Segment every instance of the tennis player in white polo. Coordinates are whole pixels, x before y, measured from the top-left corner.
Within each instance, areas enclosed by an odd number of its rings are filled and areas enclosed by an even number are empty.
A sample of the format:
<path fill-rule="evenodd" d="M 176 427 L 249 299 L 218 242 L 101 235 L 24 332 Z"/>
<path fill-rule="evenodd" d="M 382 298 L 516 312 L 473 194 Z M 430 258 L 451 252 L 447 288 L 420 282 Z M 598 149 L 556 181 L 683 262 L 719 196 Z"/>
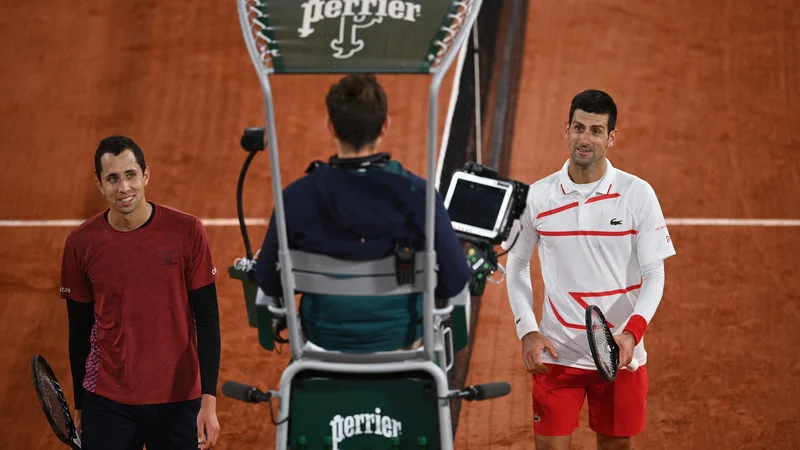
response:
<path fill-rule="evenodd" d="M 561 170 L 531 185 L 524 213 L 514 225 L 504 249 L 509 249 L 507 264 L 507 289 L 518 335 L 522 342 L 522 355 L 525 368 L 533 374 L 533 406 L 536 449 L 569 450 L 573 431 L 579 426 L 578 419 L 584 400 L 588 398 L 591 429 L 596 432 L 600 450 L 630 448 L 630 437 L 644 431 L 648 383 L 643 335 L 661 300 L 664 286 L 664 260 L 675 253 L 656 194 L 647 182 L 612 166 L 605 153 L 615 143 L 617 110 L 613 99 L 602 91 L 588 90 L 573 97 L 565 130 L 570 157 Z M 586 307 L 597 304 L 605 314 L 620 349 L 620 367 L 627 365 L 635 355 L 641 366 L 637 371 L 620 370 L 614 383 L 604 381 L 593 364 L 584 324 Z M 545 289 L 541 327 L 534 314 L 530 269 L 530 261 L 537 246 Z"/>

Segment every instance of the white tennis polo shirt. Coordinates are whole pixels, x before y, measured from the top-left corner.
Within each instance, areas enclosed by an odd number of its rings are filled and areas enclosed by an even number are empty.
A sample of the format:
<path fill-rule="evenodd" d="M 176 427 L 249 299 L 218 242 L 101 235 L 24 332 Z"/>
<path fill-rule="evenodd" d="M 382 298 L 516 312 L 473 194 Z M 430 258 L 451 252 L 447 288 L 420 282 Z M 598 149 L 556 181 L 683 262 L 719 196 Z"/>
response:
<path fill-rule="evenodd" d="M 557 361 L 546 350 L 542 355 L 543 362 L 587 369 L 596 369 L 591 357 L 585 326 L 585 311 L 588 305 L 597 304 L 605 314 L 614 334 L 622 331 L 634 310 L 642 282 L 640 267 L 665 259 L 675 254 L 659 202 L 653 189 L 646 181 L 613 167 L 608 159 L 604 175 L 587 196 L 578 190 L 568 175 L 569 159 L 561 170 L 531 185 L 525 210 L 502 247 L 508 249 L 522 227 L 518 239 L 508 255 L 529 262 L 537 245 L 544 283 L 543 314 L 539 331 L 553 342 L 559 354 Z M 530 290 L 515 291 L 509 279 L 509 295 L 519 338 L 537 329 Z M 647 357 L 643 338 L 635 348 L 634 356 L 644 365 Z"/>

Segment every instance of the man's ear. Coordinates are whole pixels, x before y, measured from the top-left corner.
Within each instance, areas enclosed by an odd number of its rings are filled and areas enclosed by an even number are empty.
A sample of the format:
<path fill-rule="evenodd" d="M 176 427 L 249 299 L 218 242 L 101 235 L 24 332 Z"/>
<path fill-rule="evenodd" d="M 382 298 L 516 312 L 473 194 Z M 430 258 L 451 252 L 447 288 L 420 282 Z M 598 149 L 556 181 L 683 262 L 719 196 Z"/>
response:
<path fill-rule="evenodd" d="M 147 186 L 148 182 L 149 184 L 150 174 L 150 165 L 146 166 L 144 171 L 143 176 L 144 185 Z"/>
<path fill-rule="evenodd" d="M 609 133 L 609 136 L 607 148 L 613 147 L 615 143 L 618 129 L 615 129 Z"/>
<path fill-rule="evenodd" d="M 98 178 L 96 174 L 95 175 L 94 180 L 97 188 L 98 188 L 99 191 L 105 195 L 100 179 Z"/>
<path fill-rule="evenodd" d="M 564 136 L 565 140 L 568 140 L 569 137 L 570 121 L 566 121 L 565 124 L 564 132 Z"/>
<path fill-rule="evenodd" d="M 386 135 L 391 124 L 392 117 L 388 116 L 387 117 L 382 127 L 381 132 L 381 136 L 385 136 Z"/>

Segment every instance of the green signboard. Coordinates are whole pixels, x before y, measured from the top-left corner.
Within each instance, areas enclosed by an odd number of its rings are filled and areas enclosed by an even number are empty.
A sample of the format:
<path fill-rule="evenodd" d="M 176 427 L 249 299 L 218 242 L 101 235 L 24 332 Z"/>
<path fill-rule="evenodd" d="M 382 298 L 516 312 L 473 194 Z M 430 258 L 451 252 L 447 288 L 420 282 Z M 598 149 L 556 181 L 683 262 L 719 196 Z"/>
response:
<path fill-rule="evenodd" d="M 429 73 L 439 53 L 445 49 L 467 14 L 467 2 L 450 0 L 250 0 L 249 15 L 251 31 L 262 62 L 269 62 L 274 73 L 329 73 L 352 72 L 396 73 Z"/>
<path fill-rule="evenodd" d="M 439 449 L 439 425 L 435 382 L 423 373 L 418 377 L 401 374 L 351 375 L 347 378 L 311 377 L 293 380 L 290 414 L 290 444 L 292 449 L 298 448 L 301 442 L 308 450 L 329 448 L 333 450 L 389 450 L 394 448 L 402 450 Z M 423 446 L 419 445 L 420 440 L 427 443 Z"/>

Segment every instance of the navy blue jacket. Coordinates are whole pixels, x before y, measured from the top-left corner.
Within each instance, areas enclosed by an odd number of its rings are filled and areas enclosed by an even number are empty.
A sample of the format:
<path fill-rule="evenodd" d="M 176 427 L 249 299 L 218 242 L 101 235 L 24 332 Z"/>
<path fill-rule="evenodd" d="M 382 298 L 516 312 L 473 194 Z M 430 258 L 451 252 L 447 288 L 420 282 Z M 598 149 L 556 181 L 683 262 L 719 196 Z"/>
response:
<path fill-rule="evenodd" d="M 398 242 L 409 238 L 417 250 L 424 251 L 425 201 L 426 181 L 404 169 L 396 160 L 383 167 L 358 171 L 321 165 L 287 187 L 283 193 L 289 248 L 349 260 L 374 260 L 392 255 Z M 330 349 L 359 351 L 392 350 L 399 342 L 405 345 L 420 335 L 421 296 L 396 296 L 379 300 L 350 299 L 334 296 L 305 296 L 300 304 L 304 331 L 311 341 Z M 435 248 L 438 268 L 436 298 L 446 298 L 454 296 L 463 290 L 469 278 L 467 262 L 440 195 L 436 193 L 436 207 Z M 282 297 L 280 276 L 276 269 L 278 245 L 274 212 L 257 262 L 255 273 L 257 282 L 267 296 Z M 365 336 L 377 339 L 376 346 L 362 342 Z M 396 333 L 389 331 L 394 326 Z"/>

